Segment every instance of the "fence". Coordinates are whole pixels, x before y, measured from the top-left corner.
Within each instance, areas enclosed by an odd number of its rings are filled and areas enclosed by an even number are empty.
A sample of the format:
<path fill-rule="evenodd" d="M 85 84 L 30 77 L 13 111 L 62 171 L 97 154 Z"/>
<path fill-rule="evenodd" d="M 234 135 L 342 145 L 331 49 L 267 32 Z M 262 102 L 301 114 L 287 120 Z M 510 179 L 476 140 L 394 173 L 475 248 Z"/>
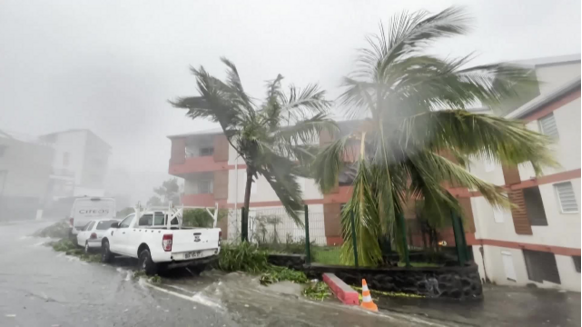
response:
<path fill-rule="evenodd" d="M 341 243 L 330 247 L 326 234 L 323 205 L 306 206 L 304 212 L 299 212 L 297 221 L 281 207 L 251 208 L 248 214 L 248 241 L 270 252 L 296 254 L 305 254 L 307 262 L 335 265 L 346 264 L 340 260 L 341 254 Z M 449 242 L 447 246 L 455 246 L 460 265 L 470 259 L 462 231 L 462 220 L 452 215 L 452 226 L 444 230 L 428 231 L 416 219 L 405 219 L 400 215 L 400 226 L 405 226 L 399 233 L 403 234 L 402 241 L 406 243 L 405 250 L 401 257 L 404 265 L 410 265 L 408 250 L 424 250 L 447 244 L 438 244 L 444 235 Z M 241 240 L 241 230 L 242 210 L 236 210 L 230 209 L 228 213 L 228 240 L 236 242 Z M 352 246 L 354 253 L 354 262 L 346 263 L 352 266 L 358 266 L 358 257 L 357 238 L 353 238 Z"/>

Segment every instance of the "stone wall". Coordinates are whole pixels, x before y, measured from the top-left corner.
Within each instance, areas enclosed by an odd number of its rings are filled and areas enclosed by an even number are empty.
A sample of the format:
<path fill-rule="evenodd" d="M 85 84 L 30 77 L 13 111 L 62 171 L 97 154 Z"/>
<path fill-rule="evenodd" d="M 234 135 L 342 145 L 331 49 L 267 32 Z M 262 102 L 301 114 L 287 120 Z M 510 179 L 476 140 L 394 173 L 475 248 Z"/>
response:
<path fill-rule="evenodd" d="M 381 269 L 315 265 L 304 266 L 304 272 L 311 278 L 321 278 L 322 273 L 331 272 L 347 283 L 353 285 L 360 285 L 362 279 L 366 279 L 368 285 L 371 289 L 390 292 L 404 293 L 421 295 L 430 298 L 466 300 L 483 300 L 482 286 L 476 264 L 463 267 L 441 267 L 419 268 L 413 267 L 409 268 L 399 267 Z"/>
<path fill-rule="evenodd" d="M 269 254 L 267 259 L 269 263 L 277 266 L 281 266 L 297 270 L 304 270 L 305 259 L 305 255 L 293 254 Z"/>
<path fill-rule="evenodd" d="M 304 271 L 309 278 L 322 278 L 322 274 L 328 272 L 333 273 L 345 282 L 352 285 L 361 285 L 362 279 L 366 279 L 367 283 L 371 289 L 381 291 L 422 295 L 428 298 L 441 299 L 472 300 L 483 300 L 482 286 L 477 266 L 473 264 L 462 267 L 420 267 L 360 268 L 345 266 L 332 266 L 316 264 L 305 265 L 305 255 L 279 254 L 270 254 L 267 259 L 271 264 Z"/>

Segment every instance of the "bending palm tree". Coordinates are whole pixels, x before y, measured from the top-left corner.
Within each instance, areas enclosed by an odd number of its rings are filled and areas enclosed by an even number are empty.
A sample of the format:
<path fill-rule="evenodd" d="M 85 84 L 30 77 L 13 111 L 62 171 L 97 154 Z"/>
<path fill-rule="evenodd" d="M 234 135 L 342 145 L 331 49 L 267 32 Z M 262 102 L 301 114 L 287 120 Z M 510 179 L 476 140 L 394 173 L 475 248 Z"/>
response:
<path fill-rule="evenodd" d="M 416 199 L 422 200 L 431 212 L 438 212 L 441 219 L 446 219 L 452 210 L 461 213 L 459 202 L 446 190 L 446 184 L 476 189 L 493 205 L 508 205 L 508 201 L 498 188 L 472 175 L 462 166 L 471 157 L 488 157 L 504 164 L 512 165 L 531 161 L 539 174 L 541 165 L 554 164 L 546 149 L 548 138 L 528 130 L 519 122 L 492 116 L 472 113 L 466 110 L 467 106 L 484 104 L 493 106 L 514 95 L 512 85 L 532 83 L 526 70 L 505 64 L 488 65 L 465 68 L 470 58 L 444 59 L 422 53 L 431 43 L 441 38 L 462 34 L 467 30 L 466 19 L 459 9 L 447 9 L 430 17 L 425 11 L 397 16 L 390 21 L 390 30 L 386 33 L 381 26 L 380 35 L 369 39 L 370 49 L 362 49 L 357 65 L 358 70 L 344 80 L 345 91 L 342 98 L 352 117 L 362 121 L 356 130 L 332 143 L 321 151 L 314 162 L 315 177 L 323 192 L 336 186 L 338 175 L 344 165 L 342 160 L 350 144 L 359 143 L 359 156 L 352 197 L 342 215 L 344 243 L 341 257 L 346 263 L 353 262 L 351 223 L 347 213 L 354 211 L 360 264 L 371 266 L 381 263 L 380 238 L 390 237 L 402 255 L 404 246 L 399 242 L 401 223 L 396 217 L 402 215 L 406 202 Z M 444 154 L 452 155 L 459 164 L 447 159 Z"/>
<path fill-rule="evenodd" d="M 191 72 L 195 75 L 200 96 L 180 98 L 171 103 L 178 108 L 188 109 L 187 116 L 193 119 L 206 118 L 219 123 L 230 144 L 245 162 L 247 178 L 245 188 L 244 205 L 246 214 L 242 218 L 242 236 L 246 241 L 251 187 L 258 175 L 262 175 L 269 183 L 281 201 L 287 212 L 298 225 L 302 224 L 297 212 L 304 208 L 299 185 L 295 179 L 299 176 L 307 176 L 306 165 L 299 165 L 313 160 L 317 148 L 313 145 L 322 129 L 334 133 L 337 129 L 336 124 L 326 116 L 330 103 L 324 99 L 325 92 L 318 89 L 318 85 L 309 85 L 303 90 L 290 86 L 288 95 L 281 90 L 282 75 L 278 75 L 275 80 L 268 82 L 266 99 L 259 105 L 245 92 L 235 65 L 223 57 L 222 60 L 227 65 L 227 81 L 223 82 L 207 73 L 203 66 L 198 69 L 191 68 Z"/>

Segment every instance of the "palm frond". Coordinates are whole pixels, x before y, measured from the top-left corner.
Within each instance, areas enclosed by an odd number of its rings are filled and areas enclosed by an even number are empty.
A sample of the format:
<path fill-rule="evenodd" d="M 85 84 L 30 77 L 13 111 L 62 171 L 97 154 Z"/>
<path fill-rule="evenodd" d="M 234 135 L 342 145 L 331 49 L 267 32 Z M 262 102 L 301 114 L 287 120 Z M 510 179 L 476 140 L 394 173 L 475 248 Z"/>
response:
<path fill-rule="evenodd" d="M 503 164 L 515 165 L 530 161 L 536 168 L 536 173 L 541 174 L 540 166 L 556 166 L 557 164 L 549 152 L 548 146 L 552 141 L 546 136 L 527 129 L 521 122 L 490 115 L 473 113 L 462 110 L 442 110 L 416 115 L 402 120 L 399 131 L 399 143 L 410 155 L 425 148 L 436 150 L 442 150 L 453 149 L 466 155 L 473 155 L 484 154 L 491 158 L 495 158 Z"/>
<path fill-rule="evenodd" d="M 283 94 L 280 100 L 282 108 L 281 109 L 281 115 L 283 119 L 287 118 L 287 123 L 294 123 L 306 119 L 312 114 L 325 113 L 330 106 L 332 102 L 325 99 L 325 91 L 320 89 L 317 84 L 310 84 L 303 89 L 298 88 L 293 85 L 289 87 L 289 96 Z"/>
<path fill-rule="evenodd" d="M 300 121 L 293 125 L 280 128 L 274 132 L 273 137 L 276 142 L 281 142 L 294 145 L 305 144 L 311 144 L 317 142 L 319 136 L 322 131 L 325 131 L 333 136 L 339 133 L 339 128 L 336 122 L 329 118 L 324 112 L 316 114 L 310 118 Z"/>
<path fill-rule="evenodd" d="M 346 145 L 350 136 L 348 135 L 337 140 L 321 149 L 313 163 L 313 173 L 315 181 L 323 193 L 327 193 L 337 185 L 338 181 L 338 176 L 344 165 L 343 159 L 347 149 Z"/>

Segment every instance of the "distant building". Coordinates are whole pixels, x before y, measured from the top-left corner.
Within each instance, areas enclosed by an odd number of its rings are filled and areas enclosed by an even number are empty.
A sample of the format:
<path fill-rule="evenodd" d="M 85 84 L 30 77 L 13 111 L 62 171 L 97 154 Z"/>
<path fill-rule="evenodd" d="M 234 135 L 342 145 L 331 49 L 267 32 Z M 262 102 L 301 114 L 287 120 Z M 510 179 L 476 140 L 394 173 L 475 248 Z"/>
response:
<path fill-rule="evenodd" d="M 27 219 L 33 219 L 42 215 L 42 210 L 48 191 L 50 176 L 52 172 L 53 150 L 49 145 L 41 143 L 38 139 L 15 134 L 0 130 L 0 221 L 7 221 Z"/>
<path fill-rule="evenodd" d="M 50 196 L 53 201 L 62 198 L 77 196 L 104 196 L 105 192 L 104 187 L 111 147 L 98 136 L 91 131 L 86 129 L 72 129 L 65 131 L 52 133 L 39 137 L 45 142 L 49 144 L 54 150 L 54 157 L 52 161 L 53 170 L 51 176 L 51 181 Z"/>

